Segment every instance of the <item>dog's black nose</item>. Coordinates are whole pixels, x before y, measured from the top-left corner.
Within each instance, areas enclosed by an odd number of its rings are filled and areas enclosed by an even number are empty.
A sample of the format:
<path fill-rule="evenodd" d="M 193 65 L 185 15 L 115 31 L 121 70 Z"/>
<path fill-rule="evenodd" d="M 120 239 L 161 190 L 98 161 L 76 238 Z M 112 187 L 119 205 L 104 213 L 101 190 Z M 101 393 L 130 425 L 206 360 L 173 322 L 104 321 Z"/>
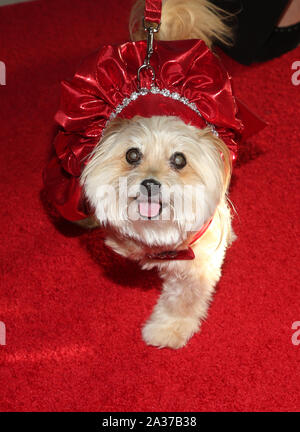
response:
<path fill-rule="evenodd" d="M 149 195 L 147 196 L 154 196 L 159 194 L 161 183 L 154 179 L 150 178 L 151 179 L 146 179 L 142 182 L 141 183 L 141 191 L 144 195 L 147 194 Z"/>

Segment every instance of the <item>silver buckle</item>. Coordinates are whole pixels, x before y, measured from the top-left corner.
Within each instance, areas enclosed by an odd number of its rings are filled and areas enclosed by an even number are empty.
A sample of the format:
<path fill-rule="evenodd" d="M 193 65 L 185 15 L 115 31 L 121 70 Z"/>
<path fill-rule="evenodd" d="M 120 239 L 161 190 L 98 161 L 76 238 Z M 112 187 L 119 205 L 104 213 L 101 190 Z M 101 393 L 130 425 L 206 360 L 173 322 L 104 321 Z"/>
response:
<path fill-rule="evenodd" d="M 155 78 L 155 72 L 154 68 L 150 64 L 150 59 L 153 53 L 153 49 L 154 33 L 158 32 L 160 28 L 160 22 L 156 27 L 152 25 L 154 24 L 146 25 L 145 18 L 143 18 L 143 25 L 144 29 L 147 33 L 147 51 L 145 59 L 143 65 L 140 66 L 137 73 L 138 87 L 139 90 L 140 88 L 140 74 L 143 69 L 150 69 L 152 73 L 152 85 L 154 84 Z"/>

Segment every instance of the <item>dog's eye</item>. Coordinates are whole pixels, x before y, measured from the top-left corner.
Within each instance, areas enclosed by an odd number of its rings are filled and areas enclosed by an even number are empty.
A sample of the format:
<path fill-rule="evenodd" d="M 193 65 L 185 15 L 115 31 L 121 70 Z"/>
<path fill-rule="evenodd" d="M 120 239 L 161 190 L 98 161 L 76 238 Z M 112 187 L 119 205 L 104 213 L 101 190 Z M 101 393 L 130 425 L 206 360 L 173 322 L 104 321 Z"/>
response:
<path fill-rule="evenodd" d="M 128 163 L 134 165 L 139 163 L 142 157 L 142 154 L 138 148 L 130 148 L 126 153 L 126 159 Z"/>
<path fill-rule="evenodd" d="M 173 154 L 170 159 L 170 162 L 173 167 L 177 169 L 182 169 L 186 164 L 186 159 L 183 153 L 181 153 L 177 152 Z"/>

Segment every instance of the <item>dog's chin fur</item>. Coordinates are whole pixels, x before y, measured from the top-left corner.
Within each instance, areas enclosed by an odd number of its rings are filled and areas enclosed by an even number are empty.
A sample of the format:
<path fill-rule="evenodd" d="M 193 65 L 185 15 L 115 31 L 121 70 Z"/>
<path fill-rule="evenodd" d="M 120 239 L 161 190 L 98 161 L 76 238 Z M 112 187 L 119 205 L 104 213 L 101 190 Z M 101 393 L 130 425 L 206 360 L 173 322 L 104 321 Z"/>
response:
<path fill-rule="evenodd" d="M 108 126 L 100 142 L 91 155 L 82 174 L 81 181 L 85 195 L 95 212 L 94 221 L 87 221 L 87 226 L 102 225 L 107 231 L 106 243 L 119 254 L 139 261 L 144 268 L 158 267 L 163 281 L 163 292 L 150 318 L 143 328 L 142 333 L 145 343 L 155 346 L 177 348 L 182 347 L 199 328 L 201 321 L 205 316 L 216 284 L 220 277 L 222 264 L 226 249 L 234 237 L 231 227 L 231 214 L 227 201 L 227 193 L 231 172 L 231 160 L 228 147 L 208 129 L 200 130 L 175 117 L 159 116 L 144 118 L 138 116 L 130 120 L 115 119 Z M 216 9 L 205 0 L 167 0 L 163 2 L 162 27 L 159 33 L 160 39 L 177 39 L 201 37 L 211 46 L 213 40 L 229 39 L 230 33 L 222 21 Z M 142 181 L 149 178 L 154 179 L 174 191 L 167 203 L 162 200 L 162 214 L 154 220 L 139 218 L 137 193 Z M 163 261 L 147 259 L 148 253 L 186 248 L 194 233 L 211 217 L 212 222 L 208 230 L 193 246 L 196 259 L 189 261 Z M 142 155 L 139 165 L 130 165 L 125 157 L 129 148 L 138 148 Z M 169 161 L 174 152 L 184 153 L 187 164 L 181 169 L 175 169 Z M 175 198 L 184 198 L 182 190 L 192 203 L 188 211 L 179 214 Z M 131 30 L 139 16 L 141 3 L 139 0 L 132 11 Z M 120 178 L 127 182 L 127 188 L 133 192 L 124 200 Z M 196 206 L 193 194 L 196 188 L 202 191 L 200 205 Z M 133 38 L 138 39 L 139 28 Z M 163 218 L 166 211 L 169 217 Z"/>

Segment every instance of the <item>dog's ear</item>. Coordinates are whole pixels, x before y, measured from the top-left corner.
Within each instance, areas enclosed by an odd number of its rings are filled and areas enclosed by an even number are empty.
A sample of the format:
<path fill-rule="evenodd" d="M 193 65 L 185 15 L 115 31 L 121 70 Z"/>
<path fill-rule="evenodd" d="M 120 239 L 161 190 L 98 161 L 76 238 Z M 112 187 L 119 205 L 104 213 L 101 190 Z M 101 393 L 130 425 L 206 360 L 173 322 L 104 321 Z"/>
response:
<path fill-rule="evenodd" d="M 219 155 L 222 162 L 223 172 L 223 176 L 224 192 L 226 193 L 228 189 L 231 177 L 232 171 L 232 159 L 230 151 L 227 145 L 219 138 L 215 136 L 213 136 L 213 140 L 214 144 L 218 151 L 218 155 Z"/>

